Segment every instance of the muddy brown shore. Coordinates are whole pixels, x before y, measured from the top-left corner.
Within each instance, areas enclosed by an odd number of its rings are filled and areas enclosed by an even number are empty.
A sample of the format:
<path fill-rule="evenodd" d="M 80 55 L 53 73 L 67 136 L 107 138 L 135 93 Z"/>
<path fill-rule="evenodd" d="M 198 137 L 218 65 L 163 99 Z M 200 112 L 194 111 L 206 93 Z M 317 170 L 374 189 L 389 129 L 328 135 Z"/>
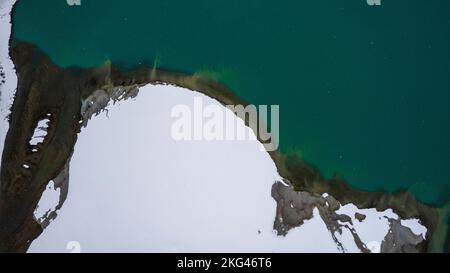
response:
<path fill-rule="evenodd" d="M 62 69 L 54 64 L 42 51 L 30 44 L 18 43 L 11 46 L 10 54 L 15 65 L 18 78 L 18 85 L 9 120 L 10 126 L 6 136 L 0 173 L 0 252 L 25 252 L 33 240 L 39 236 L 45 227 L 56 215 L 56 211 L 41 222 L 36 221 L 33 213 L 46 186 L 50 180 L 58 181 L 57 187 L 63 189 L 58 208 L 62 206 L 67 195 L 70 161 L 79 132 L 91 117 L 103 109 L 110 100 L 123 100 L 137 95 L 139 87 L 148 84 L 171 84 L 200 92 L 226 105 L 247 104 L 225 87 L 209 79 L 185 74 L 144 67 L 128 72 L 122 72 L 110 63 L 93 69 L 69 68 Z M 436 208 L 417 202 L 411 194 L 405 191 L 392 194 L 380 192 L 363 192 L 350 187 L 346 182 L 338 177 L 328 180 L 324 179 L 318 170 L 294 156 L 283 155 L 276 151 L 268 152 L 275 163 L 279 173 L 295 191 L 317 196 L 327 193 L 342 205 L 353 203 L 360 209 L 375 208 L 380 211 L 390 208 L 403 219 L 418 218 L 427 229 L 426 240 L 414 249 L 421 252 L 430 251 L 442 251 L 444 239 L 433 236 L 439 227 L 439 214 Z M 30 144 L 30 140 L 39 121 L 44 118 L 49 118 L 47 134 L 43 141 L 35 146 Z M 274 227 L 280 234 L 280 228 L 295 227 L 295 223 L 291 225 L 275 222 Z M 443 232 L 448 237 L 448 230 Z"/>

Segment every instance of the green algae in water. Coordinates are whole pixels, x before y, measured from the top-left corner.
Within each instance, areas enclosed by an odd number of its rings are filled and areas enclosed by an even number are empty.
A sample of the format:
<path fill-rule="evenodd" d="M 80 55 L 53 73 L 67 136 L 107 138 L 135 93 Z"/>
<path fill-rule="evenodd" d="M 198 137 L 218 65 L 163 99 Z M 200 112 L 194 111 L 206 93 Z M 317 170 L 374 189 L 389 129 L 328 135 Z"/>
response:
<path fill-rule="evenodd" d="M 59 65 L 90 67 L 101 64 L 108 59 L 126 69 L 142 64 L 199 75 L 215 79 L 226 85 L 247 102 L 258 104 L 280 104 L 280 148 L 282 152 L 302 151 L 302 157 L 320 169 L 327 178 L 339 173 L 357 188 L 370 191 L 395 191 L 408 188 L 420 200 L 428 203 L 443 204 L 449 202 L 450 192 L 450 2 L 443 0 L 424 1 L 414 0 L 384 1 L 380 7 L 368 6 L 364 0 L 342 1 L 302 1 L 286 0 L 281 2 L 248 0 L 208 1 L 129 1 L 83 0 L 81 6 L 68 6 L 65 1 L 48 1 L 28 0 L 17 3 L 14 15 L 14 40 L 30 42 L 40 47 Z"/>

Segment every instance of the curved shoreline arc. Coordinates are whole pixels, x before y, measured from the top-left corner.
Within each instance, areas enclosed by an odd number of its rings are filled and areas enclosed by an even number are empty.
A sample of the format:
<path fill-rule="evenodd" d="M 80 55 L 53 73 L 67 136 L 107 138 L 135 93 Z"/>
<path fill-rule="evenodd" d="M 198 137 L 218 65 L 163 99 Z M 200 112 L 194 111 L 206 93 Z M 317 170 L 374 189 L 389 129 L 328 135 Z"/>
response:
<path fill-rule="evenodd" d="M 343 204 L 352 203 L 359 208 L 375 208 L 379 211 L 390 207 L 403 218 L 419 217 L 432 235 L 435 231 L 440 221 L 435 208 L 418 202 L 408 191 L 400 191 L 395 193 L 373 192 L 365 192 L 349 186 L 345 181 L 338 177 L 327 180 L 321 176 L 320 172 L 294 156 L 284 155 L 277 151 L 267 151 L 274 162 L 280 175 L 295 186 L 296 190 L 302 190 L 319 194 L 328 193 L 332 195 Z M 130 72 L 122 73 L 111 64 L 87 70 L 100 79 L 96 88 L 108 88 L 120 86 L 133 86 L 138 87 L 148 84 L 169 84 L 196 91 L 216 100 L 224 105 L 233 104 L 248 105 L 226 87 L 210 79 L 203 79 L 198 76 L 150 68 L 141 68 Z M 87 98 L 92 90 L 81 90 L 81 97 Z M 252 129 L 260 141 L 260 135 L 245 119 L 245 124 Z M 10 39 L 10 49 L 18 45 Z M 427 233 L 428 244 L 434 237 Z M 408 204 L 407 208 L 403 207 Z"/>

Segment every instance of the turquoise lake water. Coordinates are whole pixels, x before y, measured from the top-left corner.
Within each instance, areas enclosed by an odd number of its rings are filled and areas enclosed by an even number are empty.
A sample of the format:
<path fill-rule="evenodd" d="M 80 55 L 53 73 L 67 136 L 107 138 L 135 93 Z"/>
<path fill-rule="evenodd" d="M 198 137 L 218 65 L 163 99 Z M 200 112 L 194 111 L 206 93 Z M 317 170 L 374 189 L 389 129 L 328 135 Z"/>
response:
<path fill-rule="evenodd" d="M 327 178 L 339 173 L 357 188 L 371 191 L 409 189 L 421 201 L 441 205 L 450 201 L 450 0 L 383 0 L 381 6 L 368 6 L 365 0 L 303 1 L 294 0 L 274 1 L 251 0 L 133 1 L 81 0 L 81 6 L 68 6 L 65 0 L 51 1 L 21 0 L 15 8 L 13 39 L 34 43 L 46 52 L 58 65 L 90 67 L 101 64 L 109 59 L 126 69 L 142 64 L 157 65 L 162 68 L 189 73 L 204 73 L 213 77 L 230 88 L 250 104 L 280 104 L 280 149 L 285 153 L 296 153 L 320 169 Z"/>

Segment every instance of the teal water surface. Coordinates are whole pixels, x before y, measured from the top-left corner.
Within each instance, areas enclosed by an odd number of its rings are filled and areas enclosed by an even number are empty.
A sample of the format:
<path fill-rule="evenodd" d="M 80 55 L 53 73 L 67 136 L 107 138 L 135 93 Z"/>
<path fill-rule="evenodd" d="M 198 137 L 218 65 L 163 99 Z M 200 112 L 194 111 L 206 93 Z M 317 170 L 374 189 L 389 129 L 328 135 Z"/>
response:
<path fill-rule="evenodd" d="M 407 188 L 421 201 L 436 204 L 448 203 L 450 195 L 450 0 L 384 0 L 381 6 L 368 6 L 365 0 L 291 0 L 275 1 L 247 0 L 137 1 L 81 0 L 81 6 L 69 6 L 65 0 L 50 1 L 22 0 L 16 6 L 13 16 L 14 20 L 13 39 L 34 43 L 46 52 L 58 65 L 90 67 L 101 64 L 109 59 L 126 69 L 142 64 L 157 64 L 162 68 L 190 73 L 204 73 L 226 85 L 245 100 L 254 104 L 280 104 L 280 148 L 283 153 L 296 153 L 319 168 L 327 178 L 339 173 L 357 188 L 372 191 L 381 190 L 391 192 Z"/>

